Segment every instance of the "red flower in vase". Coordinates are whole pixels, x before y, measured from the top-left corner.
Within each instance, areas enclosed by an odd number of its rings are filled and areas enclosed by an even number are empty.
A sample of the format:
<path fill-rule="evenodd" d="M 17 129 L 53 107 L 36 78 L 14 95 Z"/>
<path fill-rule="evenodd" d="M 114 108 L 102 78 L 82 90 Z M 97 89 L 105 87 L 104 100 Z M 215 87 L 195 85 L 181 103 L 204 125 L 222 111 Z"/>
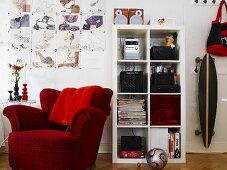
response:
<path fill-rule="evenodd" d="M 21 59 L 17 59 L 15 64 L 14 65 L 10 64 L 9 65 L 9 66 L 12 70 L 12 76 L 15 83 L 15 84 L 19 84 L 18 83 L 20 79 L 20 72 L 24 67 L 24 66 Z"/>

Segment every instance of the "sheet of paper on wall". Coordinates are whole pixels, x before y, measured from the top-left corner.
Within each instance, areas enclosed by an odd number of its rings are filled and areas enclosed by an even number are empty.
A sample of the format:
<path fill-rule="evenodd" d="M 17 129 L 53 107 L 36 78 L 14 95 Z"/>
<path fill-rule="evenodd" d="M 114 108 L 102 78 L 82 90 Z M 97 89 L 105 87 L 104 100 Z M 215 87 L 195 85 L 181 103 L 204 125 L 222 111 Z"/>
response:
<path fill-rule="evenodd" d="M 57 18 L 57 30 L 60 31 L 66 31 L 79 32 L 80 28 L 80 15 L 78 14 L 59 14 Z"/>
<path fill-rule="evenodd" d="M 66 51 L 62 51 L 58 50 L 56 53 L 56 67 L 59 68 L 80 68 L 80 58 L 79 51 L 72 50 Z"/>
<path fill-rule="evenodd" d="M 56 64 L 55 50 L 51 49 L 51 50 L 49 49 L 47 50 L 34 50 L 32 51 L 31 68 L 55 68 Z"/>
<path fill-rule="evenodd" d="M 1 51 L 2 49 L 7 50 L 9 47 L 9 41 L 7 29 L 6 29 L 2 27 L 0 27 L 0 38 L 1 36 L 0 41 L 0 45 Z"/>
<path fill-rule="evenodd" d="M 81 51 L 80 55 L 81 67 L 83 69 L 85 68 L 98 69 L 104 68 L 104 53 L 106 52 L 102 51 Z"/>
<path fill-rule="evenodd" d="M 82 17 L 82 29 L 85 30 L 89 30 L 87 31 L 92 30 L 90 31 L 104 30 L 104 23 L 105 25 L 104 16 L 100 14 L 95 15 L 97 14 L 91 15 L 93 14 L 84 14 L 83 12 Z"/>
<path fill-rule="evenodd" d="M 10 29 L 29 29 L 30 27 L 30 14 L 26 13 L 10 13 L 9 16 L 10 14 L 9 24 L 10 22 L 9 26 L 10 24 Z"/>
<path fill-rule="evenodd" d="M 56 15 L 52 14 L 34 14 L 32 17 L 32 26 L 31 26 L 33 30 L 41 31 L 40 30 L 52 31 L 56 30 Z"/>
<path fill-rule="evenodd" d="M 27 30 L 20 30 L 22 31 L 16 30 L 11 30 L 9 31 L 10 37 L 10 43 L 9 45 L 11 50 L 18 50 L 20 51 L 29 50 L 30 52 L 31 48 L 31 31 Z"/>
<path fill-rule="evenodd" d="M 105 0 L 83 0 L 82 3 L 82 12 L 84 13 L 88 12 L 99 13 L 105 12 Z"/>
<path fill-rule="evenodd" d="M 99 51 L 103 51 L 105 48 L 105 33 L 103 32 L 82 32 L 81 37 L 81 45 L 80 49 L 83 50 L 88 50 Z"/>
<path fill-rule="evenodd" d="M 60 13 L 75 13 L 73 14 L 77 13 L 80 13 L 81 8 L 80 5 L 80 0 L 56 0 L 56 11 L 58 11 Z"/>
<path fill-rule="evenodd" d="M 16 13 L 25 12 L 31 12 L 31 0 L 10 0 L 10 12 Z"/>
<path fill-rule="evenodd" d="M 16 61 L 18 58 L 22 60 L 24 64 L 25 62 L 26 64 L 26 69 L 30 69 L 31 67 L 31 50 L 15 51 L 17 50 L 9 50 L 8 55 L 9 53 L 8 57 L 9 55 L 8 59 L 8 63 L 16 63 Z"/>
<path fill-rule="evenodd" d="M 72 50 L 79 51 L 80 45 L 80 35 L 82 35 L 78 32 L 64 31 L 58 31 L 57 36 L 57 42 L 59 43 L 56 43 L 56 48 L 59 50 L 65 50 L 63 51 Z"/>
<path fill-rule="evenodd" d="M 8 34 L 8 30 L 9 26 L 7 25 L 9 25 L 8 20 L 9 15 L 8 14 L 6 11 L 2 10 L 0 10 L 0 19 L 1 23 L 0 32 L 0 46 L 1 50 L 4 49 L 4 50 L 8 49 L 8 44 L 9 46 L 8 40 L 9 42 Z M 8 3 L 4 3 L 5 4 L 1 5 L 1 9 L 3 7 L 4 10 L 4 7 L 6 7 L 6 5 L 4 5 Z"/>
<path fill-rule="evenodd" d="M 34 30 L 32 36 L 32 48 L 33 50 L 40 49 L 55 49 L 56 37 L 56 32 L 54 31 L 45 31 L 41 30 L 41 31 Z"/>
<path fill-rule="evenodd" d="M 55 3 L 57 2 L 54 0 L 33 0 L 32 6 L 33 12 L 34 14 L 41 13 L 52 13 L 52 14 L 56 12 Z"/>

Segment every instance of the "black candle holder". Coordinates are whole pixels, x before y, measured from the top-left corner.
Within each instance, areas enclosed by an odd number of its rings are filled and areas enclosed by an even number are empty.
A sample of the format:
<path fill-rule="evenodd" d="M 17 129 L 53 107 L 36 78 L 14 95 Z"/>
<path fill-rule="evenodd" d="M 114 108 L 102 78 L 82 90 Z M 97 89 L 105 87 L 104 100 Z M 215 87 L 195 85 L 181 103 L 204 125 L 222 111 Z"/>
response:
<path fill-rule="evenodd" d="M 8 93 L 9 91 L 9 96 L 8 101 L 13 101 L 13 97 L 12 96 L 13 90 L 9 90 Z"/>

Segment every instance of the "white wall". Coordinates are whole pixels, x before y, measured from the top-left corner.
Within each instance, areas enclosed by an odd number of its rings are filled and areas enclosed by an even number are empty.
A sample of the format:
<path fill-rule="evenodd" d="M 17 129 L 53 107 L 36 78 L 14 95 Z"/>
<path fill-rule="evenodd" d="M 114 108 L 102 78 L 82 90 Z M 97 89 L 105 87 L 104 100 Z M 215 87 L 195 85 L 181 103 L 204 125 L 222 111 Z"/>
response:
<path fill-rule="evenodd" d="M 194 131 L 200 127 L 198 114 L 197 95 L 197 76 L 194 72 L 195 66 L 195 57 L 204 57 L 207 38 L 210 30 L 211 25 L 211 21 L 216 18 L 217 6 L 204 6 L 200 7 L 191 5 L 191 1 L 185 0 L 185 17 L 186 39 L 186 67 L 187 97 L 187 152 L 227 152 L 227 134 L 222 131 L 225 129 L 226 125 L 225 121 L 227 117 L 226 112 L 227 103 L 222 102 L 221 99 L 227 97 L 227 93 L 225 92 L 227 76 L 227 68 L 226 66 L 227 62 L 227 58 L 215 57 L 215 62 L 218 75 L 218 101 L 217 114 L 215 126 L 215 135 L 213 137 L 211 145 L 209 149 L 205 149 L 203 146 L 201 137 L 194 136 Z"/>
<path fill-rule="evenodd" d="M 87 69 L 75 70 L 71 69 L 51 70 L 44 70 L 40 71 L 34 70 L 29 71 L 27 76 L 29 97 L 39 100 L 39 92 L 42 88 L 49 87 L 60 89 L 70 86 L 80 87 L 79 86 L 94 84 L 98 84 L 107 87 L 112 87 L 112 68 L 112 49 L 111 51 L 112 43 L 113 8 L 143 8 L 145 12 L 145 23 L 147 23 L 150 17 L 164 16 L 176 18 L 176 24 L 185 24 L 186 34 L 186 78 L 187 82 L 186 86 L 187 92 L 187 132 L 186 136 L 187 140 L 187 152 L 227 152 L 227 134 L 223 132 L 227 118 L 226 110 L 227 108 L 227 103 L 221 102 L 220 98 L 227 98 L 227 92 L 225 92 L 225 85 L 227 81 L 227 67 L 224 66 L 227 64 L 227 58 L 216 58 L 216 65 L 218 74 L 219 84 L 218 110 L 215 128 L 215 135 L 213 138 L 211 146 L 209 149 L 204 149 L 201 136 L 198 137 L 194 135 L 195 129 L 200 128 L 197 107 L 197 96 L 196 92 L 197 80 L 195 73 L 193 71 L 195 67 L 194 59 L 199 56 L 202 57 L 205 53 L 205 47 L 206 41 L 210 27 L 211 20 L 215 18 L 216 14 L 217 6 L 212 7 L 210 6 L 201 7 L 192 6 L 191 0 L 124 0 L 113 0 L 115 1 L 106 0 L 106 43 L 105 67 L 102 69 Z M 1 50 L 0 75 L 1 82 L 0 85 L 0 90 L 1 98 L 7 98 L 8 96 L 7 90 L 8 90 L 10 82 L 9 73 L 7 66 L 8 60 L 3 50 Z M 109 120 L 105 129 L 102 143 L 103 143 L 101 150 L 104 151 L 111 151 L 111 120 Z M 8 130 L 9 124 L 5 119 L 5 124 Z"/>

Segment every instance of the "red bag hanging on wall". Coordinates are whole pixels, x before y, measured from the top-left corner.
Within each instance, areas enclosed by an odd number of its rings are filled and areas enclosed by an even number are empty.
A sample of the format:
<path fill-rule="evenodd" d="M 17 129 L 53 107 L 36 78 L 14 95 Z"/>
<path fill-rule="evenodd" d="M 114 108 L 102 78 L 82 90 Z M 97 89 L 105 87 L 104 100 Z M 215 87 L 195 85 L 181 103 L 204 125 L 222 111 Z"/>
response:
<path fill-rule="evenodd" d="M 222 8 L 224 4 L 227 11 L 227 5 L 225 1 L 226 0 L 222 0 L 220 3 L 217 14 L 216 19 L 217 20 L 212 21 L 212 24 L 209 36 L 207 42 L 207 52 L 214 55 L 218 56 L 223 57 L 227 56 L 227 22 L 221 23 L 222 17 Z"/>

